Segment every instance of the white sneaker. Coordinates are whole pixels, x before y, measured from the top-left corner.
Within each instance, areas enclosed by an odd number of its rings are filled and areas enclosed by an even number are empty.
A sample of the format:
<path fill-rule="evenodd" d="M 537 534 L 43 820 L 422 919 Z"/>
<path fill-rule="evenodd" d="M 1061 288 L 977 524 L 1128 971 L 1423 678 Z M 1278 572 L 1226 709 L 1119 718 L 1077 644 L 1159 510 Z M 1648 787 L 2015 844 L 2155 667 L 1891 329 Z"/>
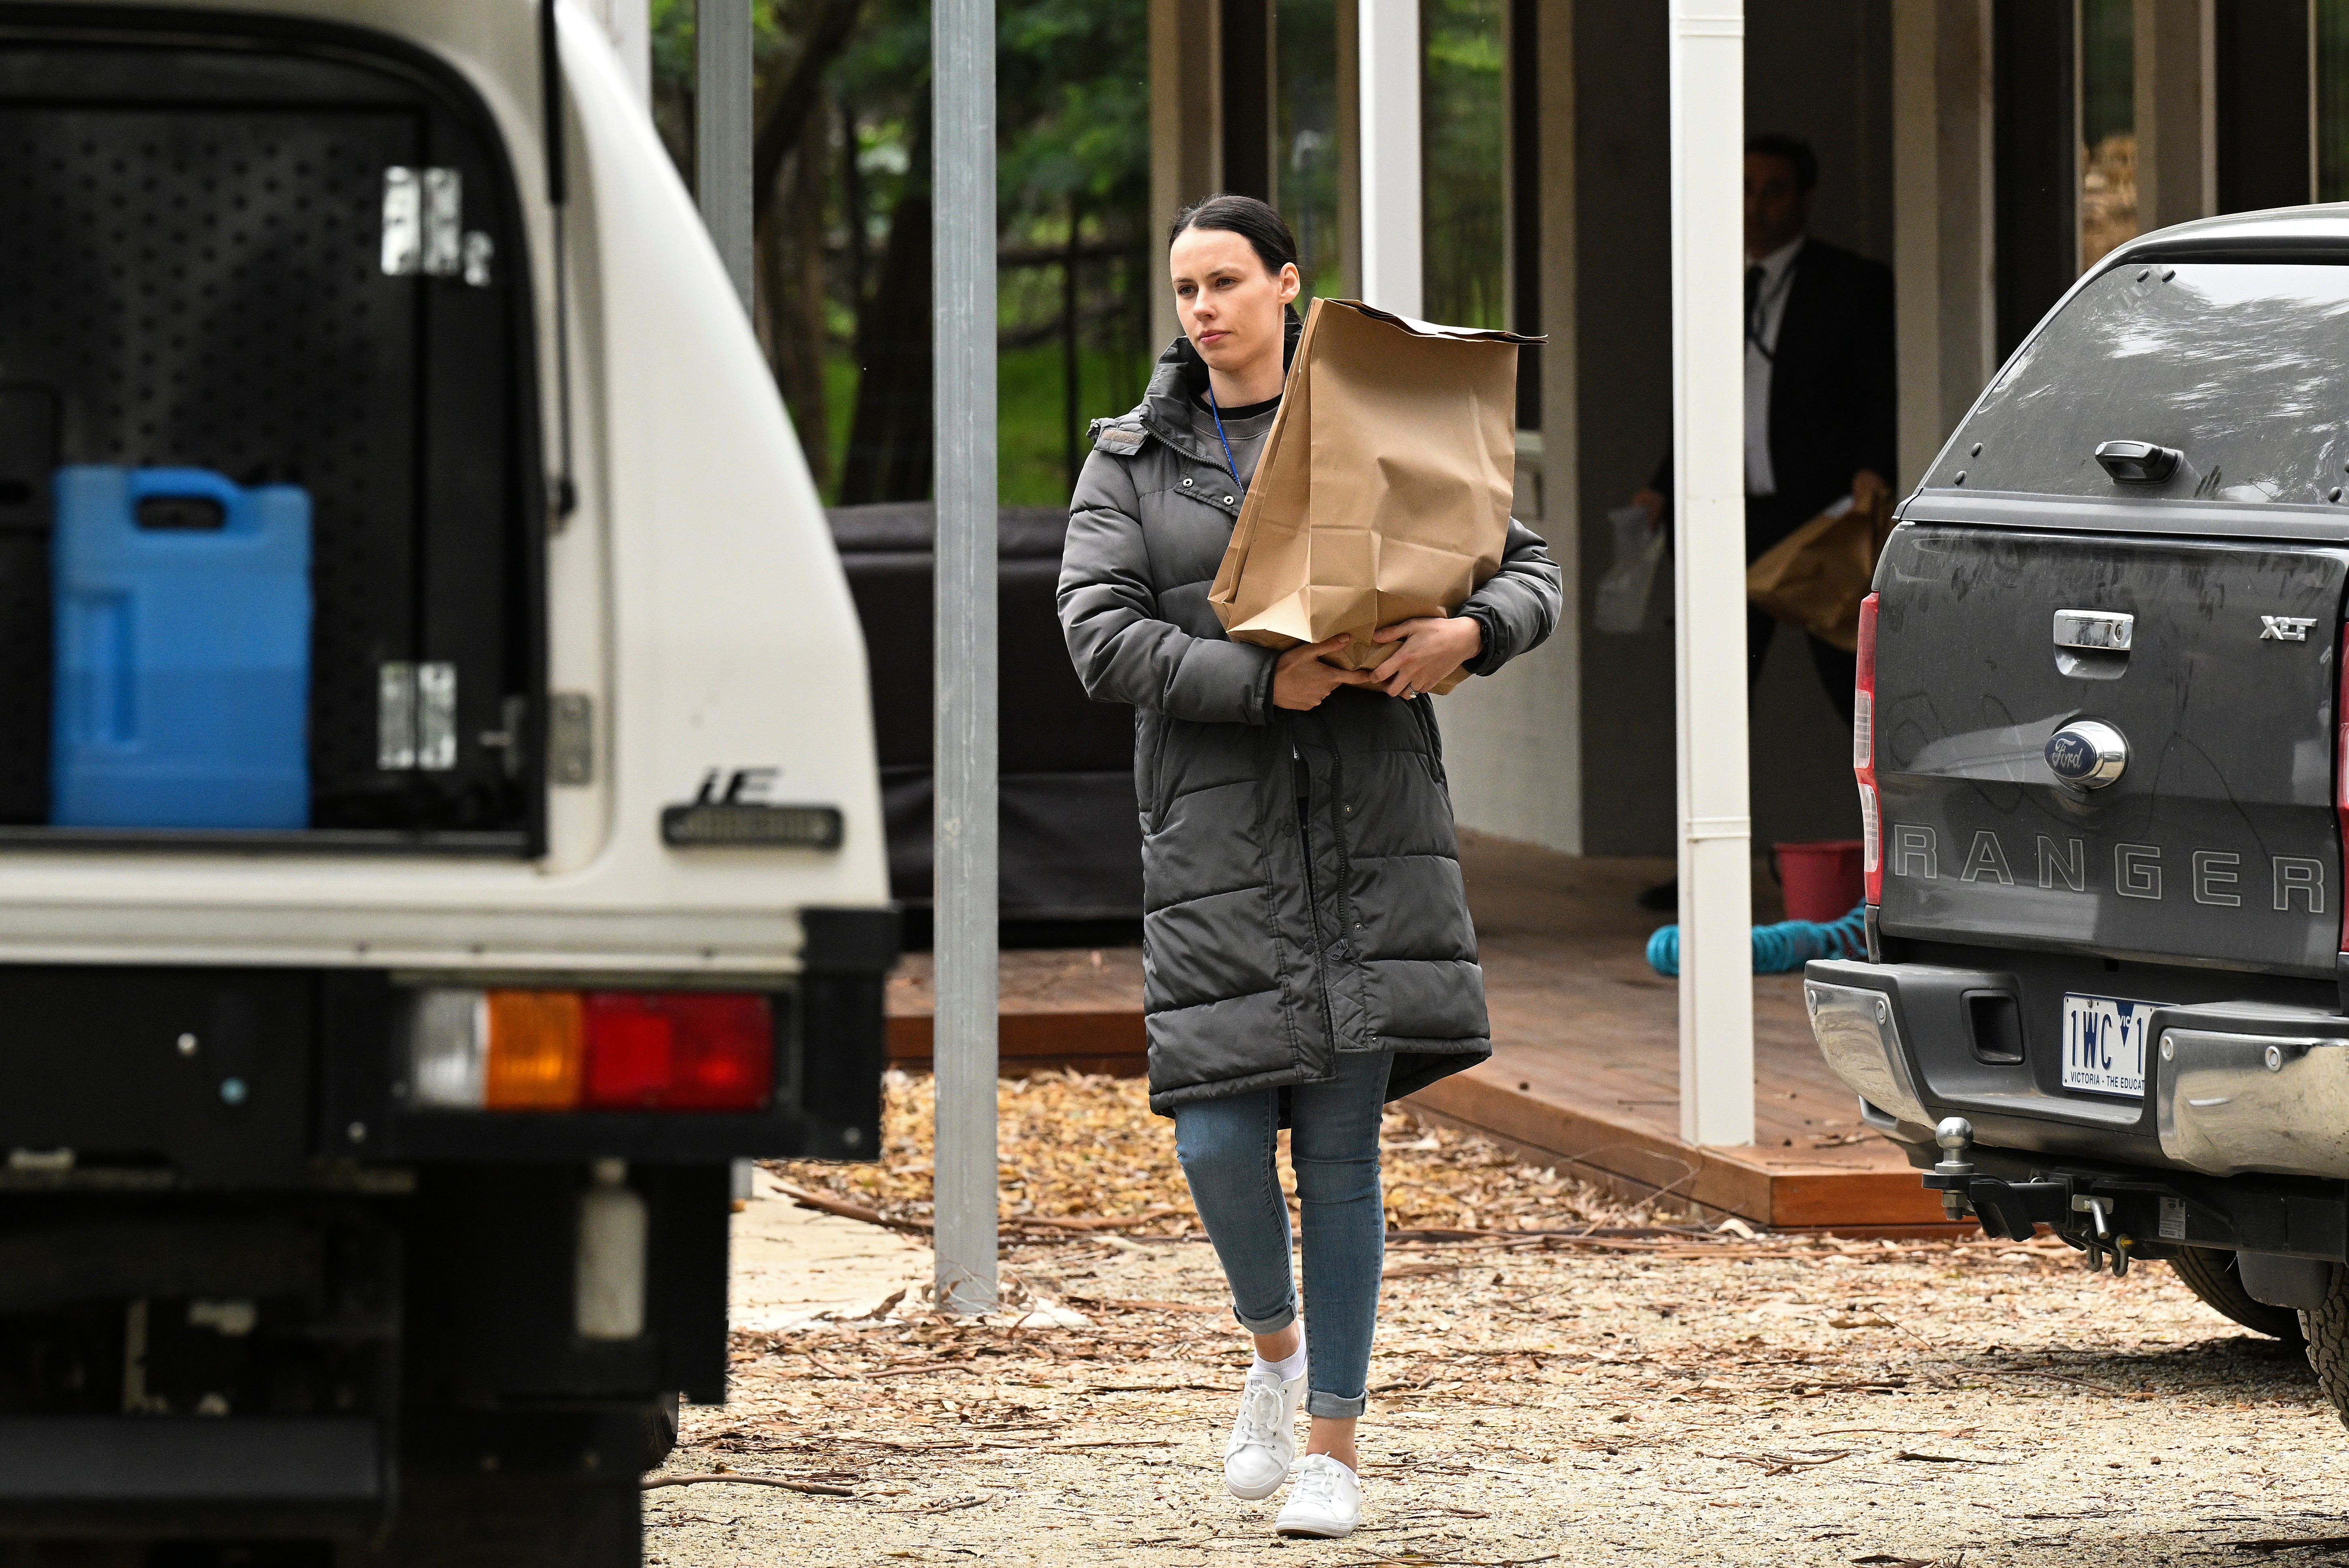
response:
<path fill-rule="evenodd" d="M 1294 1422 L 1304 1394 L 1305 1375 L 1284 1380 L 1272 1372 L 1252 1369 L 1244 1382 L 1239 1407 L 1225 1452 L 1225 1473 L 1228 1491 L 1240 1500 L 1261 1501 L 1278 1490 L 1287 1478 L 1295 1455 Z"/>
<path fill-rule="evenodd" d="M 1352 1470 L 1328 1454 L 1309 1455 L 1296 1467 L 1296 1488 L 1276 1518 L 1275 1530 L 1281 1536 L 1338 1538 L 1350 1535 L 1360 1523 L 1361 1498 L 1360 1480 Z"/>

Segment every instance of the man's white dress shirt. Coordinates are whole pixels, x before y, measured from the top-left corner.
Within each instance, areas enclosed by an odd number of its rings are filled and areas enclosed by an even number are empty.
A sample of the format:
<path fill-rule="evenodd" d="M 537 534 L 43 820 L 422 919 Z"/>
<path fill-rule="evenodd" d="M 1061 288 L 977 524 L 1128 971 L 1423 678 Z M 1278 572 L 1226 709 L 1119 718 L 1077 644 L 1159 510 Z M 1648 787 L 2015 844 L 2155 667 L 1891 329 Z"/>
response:
<path fill-rule="evenodd" d="M 1758 292 L 1745 324 L 1744 368 L 1745 490 L 1749 497 L 1775 497 L 1776 489 L 1769 448 L 1769 415 L 1773 361 L 1790 286 L 1794 260 L 1806 239 L 1801 235 L 1767 256 L 1749 259 L 1749 268 L 1758 266 L 1762 273 Z"/>

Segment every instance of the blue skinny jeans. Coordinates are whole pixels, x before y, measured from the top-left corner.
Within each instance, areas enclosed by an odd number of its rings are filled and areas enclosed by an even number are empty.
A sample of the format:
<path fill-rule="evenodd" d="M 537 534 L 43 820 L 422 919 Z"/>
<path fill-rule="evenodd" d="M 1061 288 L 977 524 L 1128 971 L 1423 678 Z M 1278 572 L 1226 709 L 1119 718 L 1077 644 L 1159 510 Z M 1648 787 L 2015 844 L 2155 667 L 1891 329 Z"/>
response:
<path fill-rule="evenodd" d="M 1301 1212 L 1309 1374 L 1305 1411 L 1313 1417 L 1353 1418 L 1363 1412 L 1382 1265 L 1384 1222 L 1380 1180 L 1379 1136 L 1392 1057 L 1386 1052 L 1345 1052 L 1333 1081 L 1291 1086 L 1292 1156 Z M 1288 1211 L 1275 1167 L 1280 1091 L 1268 1089 L 1182 1106 L 1174 1114 L 1178 1158 L 1234 1296 L 1236 1317 L 1253 1335 L 1276 1333 L 1299 1318 Z"/>

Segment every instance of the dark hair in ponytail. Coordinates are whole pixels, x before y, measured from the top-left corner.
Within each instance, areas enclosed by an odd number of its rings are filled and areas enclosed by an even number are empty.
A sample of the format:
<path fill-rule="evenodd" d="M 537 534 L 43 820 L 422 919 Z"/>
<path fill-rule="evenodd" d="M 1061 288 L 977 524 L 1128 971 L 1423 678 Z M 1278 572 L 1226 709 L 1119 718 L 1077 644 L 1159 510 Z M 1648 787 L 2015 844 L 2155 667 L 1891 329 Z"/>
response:
<path fill-rule="evenodd" d="M 1297 239 L 1276 210 L 1265 201 L 1246 195 L 1216 193 L 1178 212 L 1167 234 L 1170 246 L 1180 234 L 1191 228 L 1235 232 L 1246 239 L 1269 274 L 1277 275 L 1285 265 L 1299 265 Z"/>

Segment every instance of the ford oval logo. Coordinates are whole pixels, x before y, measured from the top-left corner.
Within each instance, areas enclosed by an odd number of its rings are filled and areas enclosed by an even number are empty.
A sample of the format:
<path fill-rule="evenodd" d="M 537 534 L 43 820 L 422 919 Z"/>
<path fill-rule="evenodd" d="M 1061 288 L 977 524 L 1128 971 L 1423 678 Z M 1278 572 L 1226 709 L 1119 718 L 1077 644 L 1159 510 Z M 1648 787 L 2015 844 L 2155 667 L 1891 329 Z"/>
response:
<path fill-rule="evenodd" d="M 2099 789 L 2119 779 L 2128 758 L 2126 739 L 2113 726 L 2096 720 L 2076 720 L 2057 730 L 2046 742 L 2044 756 L 2050 769 L 2062 782 L 2084 789 Z"/>

